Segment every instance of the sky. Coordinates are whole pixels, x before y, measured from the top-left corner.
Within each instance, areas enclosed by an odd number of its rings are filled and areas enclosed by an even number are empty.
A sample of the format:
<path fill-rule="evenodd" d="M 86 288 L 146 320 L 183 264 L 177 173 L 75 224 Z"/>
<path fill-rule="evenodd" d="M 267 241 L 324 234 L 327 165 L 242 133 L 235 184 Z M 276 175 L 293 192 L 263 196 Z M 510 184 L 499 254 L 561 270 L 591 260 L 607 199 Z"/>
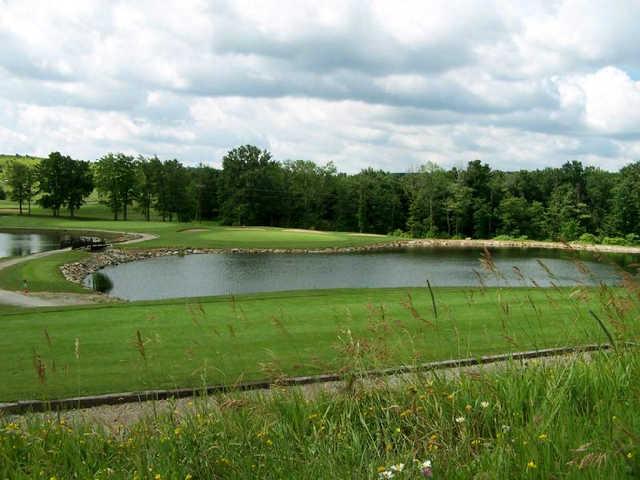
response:
<path fill-rule="evenodd" d="M 227 150 L 249 143 L 269 150 L 277 160 L 303 159 L 322 164 L 332 161 L 340 171 L 355 172 L 368 167 L 398 172 L 413 170 L 430 161 L 447 168 L 479 159 L 503 170 L 557 166 L 574 159 L 612 171 L 640 157 L 640 0 L 447 1 L 301 1 L 190 1 L 58 1 L 0 0 L 0 153 L 41 155 L 55 151 L 91 161 L 109 152 L 123 152 L 218 166 Z"/>

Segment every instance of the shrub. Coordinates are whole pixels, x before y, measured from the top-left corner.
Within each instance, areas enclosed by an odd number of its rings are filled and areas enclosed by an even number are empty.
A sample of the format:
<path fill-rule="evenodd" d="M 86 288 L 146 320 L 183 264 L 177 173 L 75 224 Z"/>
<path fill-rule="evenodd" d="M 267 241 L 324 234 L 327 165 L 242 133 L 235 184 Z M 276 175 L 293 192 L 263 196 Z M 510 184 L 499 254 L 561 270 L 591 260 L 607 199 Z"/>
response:
<path fill-rule="evenodd" d="M 92 286 L 93 290 L 98 292 L 105 293 L 109 292 L 113 288 L 113 284 L 110 278 L 101 272 L 95 272 L 92 276 Z"/>
<path fill-rule="evenodd" d="M 578 241 L 584 243 L 595 244 L 599 243 L 599 238 L 594 235 L 590 233 L 584 233 L 579 237 Z"/>
<path fill-rule="evenodd" d="M 608 245 L 616 245 L 623 246 L 627 245 L 627 242 L 625 238 L 619 237 L 607 237 L 605 236 L 602 241 L 603 244 Z"/>

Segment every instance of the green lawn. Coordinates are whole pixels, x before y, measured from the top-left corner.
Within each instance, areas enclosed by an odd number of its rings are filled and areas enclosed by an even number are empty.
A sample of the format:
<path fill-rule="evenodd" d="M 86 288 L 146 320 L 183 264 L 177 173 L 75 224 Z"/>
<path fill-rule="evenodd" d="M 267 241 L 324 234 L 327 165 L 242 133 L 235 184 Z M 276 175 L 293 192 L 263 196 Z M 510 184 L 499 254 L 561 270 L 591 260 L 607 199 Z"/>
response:
<path fill-rule="evenodd" d="M 60 265 L 77 261 L 87 257 L 89 254 L 83 251 L 70 251 L 28 261 L 3 269 L 0 273 L 0 289 L 11 290 L 22 290 L 23 280 L 27 279 L 30 291 L 39 292 L 70 292 L 87 293 L 87 290 L 76 284 L 67 281 L 63 276 L 59 269 Z"/>
<path fill-rule="evenodd" d="M 189 247 L 202 248 L 289 248 L 306 249 L 356 246 L 393 241 L 395 237 L 360 235 L 356 233 L 306 231 L 265 227 L 223 227 L 214 222 L 190 223 L 133 220 L 125 222 L 105 219 L 80 217 L 76 218 L 62 217 L 55 218 L 47 215 L 20 216 L 12 214 L 0 216 L 0 228 L 20 228 L 97 230 L 124 231 L 155 234 L 160 238 L 147 242 L 125 246 L 125 248 Z"/>
<path fill-rule="evenodd" d="M 0 345 L 0 400 L 43 398 L 156 388 L 184 387 L 267 377 L 283 372 L 289 375 L 312 374 L 331 371 L 360 362 L 366 367 L 385 366 L 508 351 L 607 340 L 588 312 L 588 306 L 596 307 L 596 291 L 584 291 L 582 295 L 572 295 L 568 289 L 436 289 L 439 317 L 434 319 L 430 297 L 425 289 L 395 289 L 314 291 L 139 303 L 29 310 L 3 314 Z M 38 365 L 43 376 L 39 381 Z"/>

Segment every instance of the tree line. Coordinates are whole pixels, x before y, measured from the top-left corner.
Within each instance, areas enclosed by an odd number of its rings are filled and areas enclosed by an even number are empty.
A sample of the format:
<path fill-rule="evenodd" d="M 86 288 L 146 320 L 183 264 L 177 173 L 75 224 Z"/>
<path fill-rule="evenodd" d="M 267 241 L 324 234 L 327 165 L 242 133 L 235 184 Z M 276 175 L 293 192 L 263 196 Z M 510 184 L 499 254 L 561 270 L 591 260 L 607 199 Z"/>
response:
<path fill-rule="evenodd" d="M 280 162 L 274 160 L 268 151 L 247 144 L 231 150 L 223 157 L 222 170 L 203 165 L 186 166 L 178 161 L 110 153 L 94 162 L 79 161 L 55 152 L 35 166 L 14 162 L 7 166 L 6 176 L 11 198 L 29 213 L 34 200 L 57 216 L 65 208 L 72 217 L 95 189 L 116 220 L 127 220 L 130 208 L 136 208 L 150 221 L 153 211 L 164 221 L 218 220 L 225 225 L 257 225 L 365 232 L 439 238 L 490 238 L 498 236 L 537 239 L 571 240 L 601 238 L 621 238 L 634 243 L 640 235 L 640 162 L 629 164 L 617 172 L 610 172 L 575 161 L 565 163 L 562 167 L 507 172 L 494 169 L 479 160 L 470 161 L 465 168 L 444 169 L 433 163 L 424 164 L 417 172 L 393 173 L 369 168 L 352 175 L 338 172 L 332 163 L 321 165 L 302 160 Z"/>

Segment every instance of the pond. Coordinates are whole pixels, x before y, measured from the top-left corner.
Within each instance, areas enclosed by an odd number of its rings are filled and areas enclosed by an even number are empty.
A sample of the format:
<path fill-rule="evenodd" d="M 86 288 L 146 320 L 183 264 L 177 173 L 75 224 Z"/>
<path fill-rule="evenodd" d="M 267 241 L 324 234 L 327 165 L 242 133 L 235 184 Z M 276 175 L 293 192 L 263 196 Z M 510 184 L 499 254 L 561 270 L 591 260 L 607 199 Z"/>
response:
<path fill-rule="evenodd" d="M 27 232 L 17 232 L 0 232 L 0 258 L 5 257 L 24 256 L 50 250 L 58 249 L 63 235 L 51 232 L 41 232 L 37 233 Z"/>
<path fill-rule="evenodd" d="M 433 286 L 479 286 L 481 281 L 486 285 L 531 286 L 535 283 L 541 286 L 567 286 L 581 284 L 615 283 L 619 281 L 619 267 L 637 260 L 629 256 L 598 258 L 593 254 L 581 253 L 578 258 L 567 252 L 536 249 L 497 249 L 490 252 L 498 273 L 491 273 L 481 262 L 482 250 L 424 248 L 369 253 L 299 254 L 256 254 L 228 253 L 162 257 L 108 267 L 100 270 L 114 283 L 110 295 L 129 300 L 141 300 L 308 289 L 426 286 L 427 278 Z M 91 286 L 91 280 L 88 276 L 84 285 Z"/>

